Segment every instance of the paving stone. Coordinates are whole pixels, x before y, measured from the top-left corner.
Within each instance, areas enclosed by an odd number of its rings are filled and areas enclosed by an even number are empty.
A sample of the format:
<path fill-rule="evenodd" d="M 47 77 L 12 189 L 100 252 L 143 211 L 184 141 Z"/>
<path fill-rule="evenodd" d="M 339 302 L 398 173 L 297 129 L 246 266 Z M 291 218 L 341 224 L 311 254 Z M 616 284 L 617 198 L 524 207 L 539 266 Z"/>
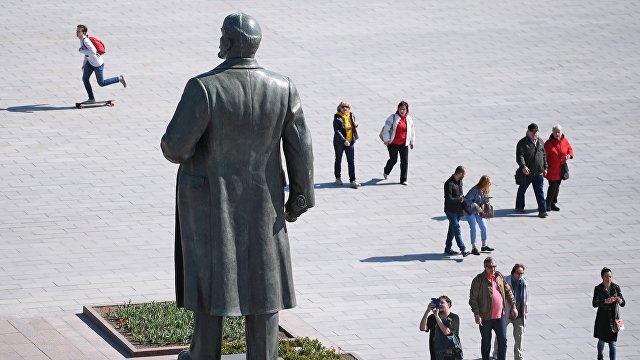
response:
<path fill-rule="evenodd" d="M 78 15 L 76 5 L 37 0 L 2 4 L 0 14 L 0 67 L 9 70 L 0 75 L 0 293 L 0 321 L 0 339 L 0 359 L 40 358 L 30 349 L 21 347 L 22 355 L 5 344 L 24 344 L 25 339 L 8 321 L 23 321 L 21 329 L 27 332 L 30 319 L 45 319 L 60 335 L 45 333 L 75 351 L 38 341 L 48 358 L 123 358 L 103 348 L 76 321 L 54 322 L 52 316 L 75 316 L 84 304 L 173 299 L 173 252 L 175 167 L 162 157 L 158 143 L 189 77 L 215 67 L 219 25 L 226 14 L 242 9 L 260 20 L 264 35 L 257 59 L 266 68 L 289 75 L 298 87 L 314 141 L 317 206 L 289 228 L 298 307 L 292 311 L 341 348 L 356 351 L 365 359 L 421 359 L 427 354 L 426 337 L 416 329 L 429 297 L 448 294 L 460 319 L 466 357 L 479 357 L 479 336 L 467 303 L 470 280 L 481 270 L 484 256 L 463 258 L 442 256 L 447 223 L 442 210 L 442 184 L 459 163 L 467 166 L 466 190 L 483 174 L 490 174 L 497 217 L 489 222 L 489 237 L 500 270 L 507 273 L 514 262 L 526 263 L 532 303 L 525 343 L 528 359 L 582 359 L 594 357 L 595 342 L 591 335 L 595 313 L 589 303 L 602 266 L 610 266 L 629 303 L 622 313 L 629 326 L 618 342 L 618 359 L 640 359 L 640 316 L 634 299 L 640 298 L 639 261 L 639 206 L 634 196 L 640 188 L 636 138 L 640 128 L 638 3 L 632 2 L 568 0 L 531 3 L 408 1 L 399 5 L 390 1 L 252 2 L 191 1 L 188 6 L 166 0 L 141 0 Z M 527 194 L 528 213 L 515 216 L 514 147 L 530 122 L 537 122 L 545 139 L 555 123 L 562 124 L 577 154 L 570 164 L 573 177 L 561 185 L 560 211 L 538 220 L 531 191 Z M 85 97 L 73 28 L 81 22 L 108 44 L 105 75 L 125 73 L 130 87 L 93 87 L 99 98 L 116 98 L 116 107 L 78 110 L 69 107 Z M 418 131 L 415 149 L 410 154 L 409 187 L 398 186 L 398 167 L 385 182 L 381 174 L 387 155 L 377 136 L 383 121 L 401 99 L 407 100 Z M 356 145 L 357 179 L 365 185 L 356 190 L 333 186 L 332 113 L 340 99 L 349 99 L 359 120 L 361 138 Z M 468 244 L 468 225 L 462 222 L 464 240 Z"/>

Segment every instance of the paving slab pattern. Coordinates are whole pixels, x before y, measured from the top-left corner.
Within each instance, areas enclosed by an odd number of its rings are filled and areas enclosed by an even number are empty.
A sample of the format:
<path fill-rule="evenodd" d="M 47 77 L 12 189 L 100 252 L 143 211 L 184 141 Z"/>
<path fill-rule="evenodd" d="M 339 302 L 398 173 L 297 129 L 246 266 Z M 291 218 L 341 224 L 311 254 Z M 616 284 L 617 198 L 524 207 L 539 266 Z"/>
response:
<path fill-rule="evenodd" d="M 594 359 L 592 292 L 603 266 L 610 266 L 628 301 L 622 313 L 628 327 L 618 343 L 618 359 L 640 359 L 639 230 L 640 154 L 636 144 L 640 126 L 640 3 L 631 1 L 545 0 L 533 2 L 473 1 L 267 1 L 114 1 L 102 7 L 79 10 L 78 3 L 6 0 L 0 8 L 0 227 L 0 359 L 121 359 L 121 355 L 76 317 L 84 305 L 173 299 L 174 166 L 163 158 L 158 144 L 188 78 L 215 66 L 221 20 L 230 12 L 242 10 L 256 16 L 265 34 L 257 58 L 262 66 L 289 75 L 299 88 L 306 117 L 313 132 L 318 206 L 289 227 L 298 307 L 292 310 L 326 338 L 368 360 L 425 358 L 427 337 L 416 329 L 429 298 L 445 293 L 453 299 L 453 311 L 460 315 L 462 341 L 467 358 L 479 358 L 479 333 L 467 304 L 470 279 L 482 269 L 482 257 L 444 257 L 442 253 L 447 224 L 442 209 L 442 184 L 458 164 L 467 166 L 466 190 L 484 173 L 493 177 L 492 197 L 498 216 L 489 222 L 489 236 L 500 271 L 508 272 L 514 262 L 526 263 L 531 303 L 525 342 L 528 359 Z M 537 122 L 545 139 L 555 124 L 561 123 L 575 150 L 570 179 L 561 185 L 559 211 L 538 220 L 531 190 L 527 193 L 528 214 L 513 214 L 516 187 L 513 182 L 515 144 L 531 122 Z M 126 75 L 129 86 L 93 87 L 98 99 L 117 99 L 115 108 L 73 110 L 74 103 L 85 99 L 74 29 L 81 22 L 107 44 L 105 76 Z M 410 154 L 408 187 L 397 185 L 398 168 L 386 182 L 381 179 L 386 153 L 377 136 L 383 121 L 402 98 L 408 102 L 417 127 L 416 147 Z M 361 138 L 356 145 L 358 190 L 333 186 L 332 113 L 341 99 L 349 99 L 359 120 Z M 468 226 L 463 222 L 463 235 L 468 245 Z"/>

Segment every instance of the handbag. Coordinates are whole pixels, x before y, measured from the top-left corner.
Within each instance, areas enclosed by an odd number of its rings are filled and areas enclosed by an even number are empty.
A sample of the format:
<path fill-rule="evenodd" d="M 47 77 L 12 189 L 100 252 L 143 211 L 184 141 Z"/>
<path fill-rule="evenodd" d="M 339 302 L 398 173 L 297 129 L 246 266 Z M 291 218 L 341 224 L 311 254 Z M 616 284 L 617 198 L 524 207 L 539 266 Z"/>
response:
<path fill-rule="evenodd" d="M 380 139 L 384 142 L 384 133 L 386 124 L 386 120 L 385 122 L 385 126 L 384 124 L 379 134 Z M 389 129 L 389 136 L 390 138 L 393 131 L 393 122 L 392 120 L 392 125 Z M 388 140 L 390 141 L 394 140 L 392 139 Z M 395 119 L 395 113 L 394 116 L 394 121 Z"/>
<path fill-rule="evenodd" d="M 492 206 L 489 202 L 485 202 L 482 207 L 482 212 L 480 215 L 480 217 L 486 219 L 490 219 L 494 217 L 494 211 L 493 204 Z"/>
<path fill-rule="evenodd" d="M 569 170 L 568 165 L 565 158 L 564 160 L 560 148 L 556 145 L 554 144 L 558 152 L 561 164 L 561 170 L 560 168 L 561 178 L 562 180 L 566 180 L 569 179 Z"/>
<path fill-rule="evenodd" d="M 619 305 L 620 304 L 616 303 L 615 312 L 614 329 L 613 329 L 615 333 L 618 333 L 623 331 L 625 327 L 624 325 L 624 321 L 623 320 L 619 318 Z"/>
<path fill-rule="evenodd" d="M 518 168 L 515 173 L 514 178 L 515 176 L 515 181 L 516 185 L 521 185 L 525 184 L 526 180 L 526 176 L 522 171 L 520 168 Z"/>
<path fill-rule="evenodd" d="M 566 162 L 562 163 L 561 170 L 561 178 L 562 180 L 566 180 L 569 179 L 569 169 L 565 159 L 565 161 Z"/>
<path fill-rule="evenodd" d="M 460 340 L 458 336 L 454 332 L 449 335 L 445 335 L 441 333 L 437 333 L 436 338 L 436 349 L 438 349 L 437 354 L 445 354 L 452 355 L 453 358 L 458 359 L 463 359 L 463 352 Z"/>

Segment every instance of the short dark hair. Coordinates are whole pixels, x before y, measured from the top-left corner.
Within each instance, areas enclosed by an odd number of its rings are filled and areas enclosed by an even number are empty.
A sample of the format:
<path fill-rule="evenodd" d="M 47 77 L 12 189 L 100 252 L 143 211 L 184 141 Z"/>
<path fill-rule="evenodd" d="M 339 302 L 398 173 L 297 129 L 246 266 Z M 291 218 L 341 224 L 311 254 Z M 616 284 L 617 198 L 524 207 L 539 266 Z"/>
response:
<path fill-rule="evenodd" d="M 77 29 L 79 29 L 84 33 L 86 34 L 88 32 L 88 28 L 84 25 L 80 24 L 78 26 L 77 24 Z"/>
<path fill-rule="evenodd" d="M 444 295 L 443 295 L 438 298 L 440 299 L 444 299 L 448 304 L 450 308 L 452 306 L 452 302 L 450 298 L 448 296 Z"/>
<path fill-rule="evenodd" d="M 522 268 L 524 272 L 525 269 L 526 271 L 526 267 L 523 264 L 517 263 L 513 266 L 511 273 L 511 274 L 515 274 L 518 268 Z"/>
<path fill-rule="evenodd" d="M 455 170 L 455 174 L 466 173 L 466 170 L 464 166 L 460 165 L 461 166 L 457 166 Z"/>
<path fill-rule="evenodd" d="M 603 267 L 601 271 L 601 277 L 605 277 L 603 276 L 608 272 L 612 272 L 612 270 L 606 267 Z"/>
<path fill-rule="evenodd" d="M 407 115 L 409 112 L 409 105 L 406 101 L 402 100 L 402 102 L 401 100 L 397 106 L 397 110 L 398 109 L 402 106 L 406 107 L 407 111 Z M 397 114 L 397 111 L 396 112 Z"/>

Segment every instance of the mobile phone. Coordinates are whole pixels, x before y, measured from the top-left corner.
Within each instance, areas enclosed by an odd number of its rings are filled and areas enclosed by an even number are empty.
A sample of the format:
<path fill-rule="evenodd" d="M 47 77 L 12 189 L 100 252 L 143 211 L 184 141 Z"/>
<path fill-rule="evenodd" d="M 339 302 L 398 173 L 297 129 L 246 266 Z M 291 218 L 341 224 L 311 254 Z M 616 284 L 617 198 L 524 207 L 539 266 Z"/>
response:
<path fill-rule="evenodd" d="M 435 309 L 439 309 L 440 305 L 440 299 L 438 298 L 432 298 L 431 301 L 432 304 L 434 305 Z"/>

